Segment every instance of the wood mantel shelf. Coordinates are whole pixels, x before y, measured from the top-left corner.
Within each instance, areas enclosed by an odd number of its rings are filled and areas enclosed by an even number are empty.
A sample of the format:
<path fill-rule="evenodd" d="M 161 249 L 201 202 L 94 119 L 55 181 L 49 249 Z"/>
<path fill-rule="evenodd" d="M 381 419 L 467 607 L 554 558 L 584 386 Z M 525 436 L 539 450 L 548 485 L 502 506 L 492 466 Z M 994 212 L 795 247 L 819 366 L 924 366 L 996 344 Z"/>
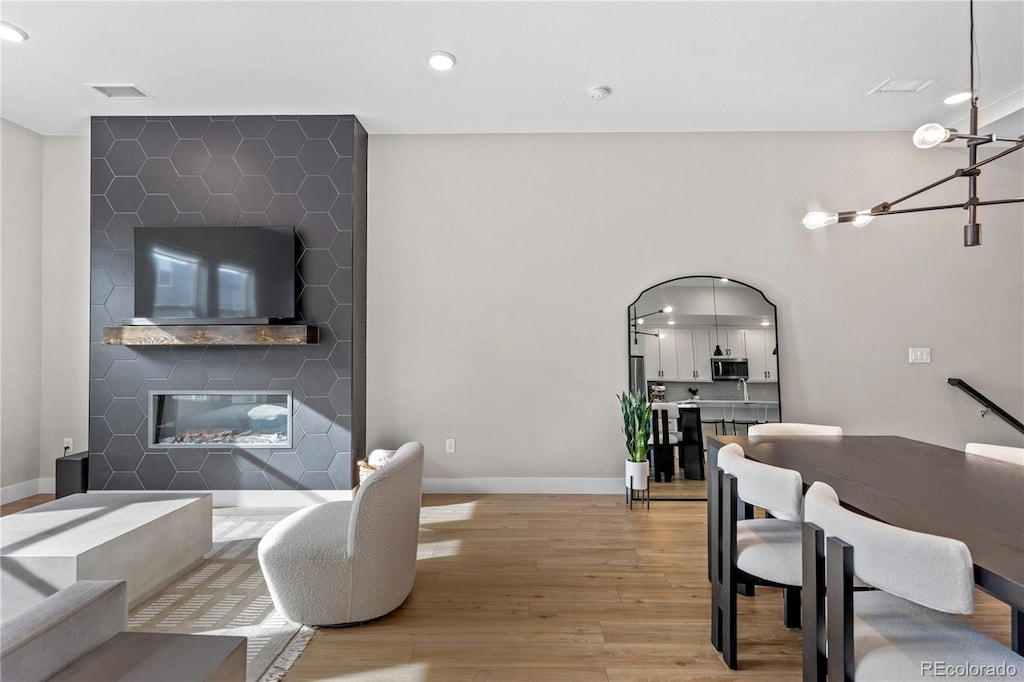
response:
<path fill-rule="evenodd" d="M 142 325 L 102 326 L 101 339 L 103 344 L 136 346 L 151 345 L 294 345 L 316 344 L 318 340 L 318 327 L 311 325 L 298 324 L 282 325 L 242 324 L 238 325 Z"/>

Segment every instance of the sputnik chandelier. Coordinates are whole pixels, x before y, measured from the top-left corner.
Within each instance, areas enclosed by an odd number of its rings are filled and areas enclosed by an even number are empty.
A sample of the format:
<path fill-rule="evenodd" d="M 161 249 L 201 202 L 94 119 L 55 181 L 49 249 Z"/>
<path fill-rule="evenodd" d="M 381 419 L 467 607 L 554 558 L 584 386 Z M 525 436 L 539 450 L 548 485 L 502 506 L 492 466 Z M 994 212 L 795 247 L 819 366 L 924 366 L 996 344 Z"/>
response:
<path fill-rule="evenodd" d="M 968 222 L 964 226 L 964 246 L 976 246 L 981 244 L 981 224 L 977 222 L 977 209 L 981 206 L 1024 202 L 1024 196 L 982 201 L 978 195 L 978 178 L 983 166 L 1020 150 L 1024 147 L 1024 134 L 1016 138 L 1000 138 L 993 134 L 978 135 L 978 96 L 975 86 L 975 38 L 973 4 L 970 0 L 970 131 L 965 134 L 937 123 L 928 123 L 917 129 L 913 136 L 914 145 L 924 150 L 957 140 L 965 140 L 968 150 L 968 165 L 934 182 L 892 201 L 886 201 L 866 210 L 834 212 L 813 211 L 806 214 L 802 223 L 809 229 L 816 229 L 838 223 L 851 223 L 856 227 L 864 227 L 876 217 L 882 216 L 959 208 L 968 211 Z M 896 209 L 892 207 L 956 178 L 966 178 L 968 182 L 968 199 L 962 203 Z M 978 154 L 980 146 L 993 142 L 1012 143 L 1009 147 L 979 161 Z"/>

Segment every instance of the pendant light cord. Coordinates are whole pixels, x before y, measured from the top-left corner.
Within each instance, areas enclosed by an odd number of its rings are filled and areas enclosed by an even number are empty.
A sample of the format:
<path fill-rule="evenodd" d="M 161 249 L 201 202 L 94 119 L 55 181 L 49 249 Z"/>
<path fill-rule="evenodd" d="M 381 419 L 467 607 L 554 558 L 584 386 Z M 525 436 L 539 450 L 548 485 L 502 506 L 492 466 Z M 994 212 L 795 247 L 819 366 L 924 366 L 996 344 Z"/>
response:
<path fill-rule="evenodd" d="M 974 0 L 970 0 L 969 7 L 970 29 L 970 85 L 972 102 L 976 104 L 978 97 L 978 89 L 980 89 L 981 76 L 980 61 L 980 54 L 977 47 L 976 40 L 974 14 L 973 10 L 974 6 Z M 977 70 L 977 90 L 975 86 L 975 74 Z"/>
<path fill-rule="evenodd" d="M 715 284 L 714 279 L 712 279 L 713 295 L 713 301 L 715 318 L 716 332 L 716 347 L 720 347 L 720 343 L 718 326 L 717 309 L 717 299 L 715 291 Z"/>

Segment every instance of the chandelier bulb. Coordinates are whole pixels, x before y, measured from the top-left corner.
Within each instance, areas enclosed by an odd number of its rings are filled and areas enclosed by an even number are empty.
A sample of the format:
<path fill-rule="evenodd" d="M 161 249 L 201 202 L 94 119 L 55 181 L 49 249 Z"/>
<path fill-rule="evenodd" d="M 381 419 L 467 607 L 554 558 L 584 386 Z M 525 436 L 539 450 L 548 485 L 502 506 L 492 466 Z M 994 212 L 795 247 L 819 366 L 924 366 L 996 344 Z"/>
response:
<path fill-rule="evenodd" d="M 833 212 L 811 211 L 806 214 L 802 222 L 807 229 L 818 229 L 838 222 L 838 213 Z"/>
<path fill-rule="evenodd" d="M 956 130 L 946 128 L 940 124 L 936 123 L 928 123 L 918 128 L 913 135 L 913 144 L 917 147 L 923 149 L 931 148 L 954 139 L 956 134 Z"/>
<path fill-rule="evenodd" d="M 871 215 L 870 210 L 866 210 L 862 211 L 858 211 L 856 215 L 851 222 L 854 227 L 864 227 L 873 221 L 875 216 Z"/>

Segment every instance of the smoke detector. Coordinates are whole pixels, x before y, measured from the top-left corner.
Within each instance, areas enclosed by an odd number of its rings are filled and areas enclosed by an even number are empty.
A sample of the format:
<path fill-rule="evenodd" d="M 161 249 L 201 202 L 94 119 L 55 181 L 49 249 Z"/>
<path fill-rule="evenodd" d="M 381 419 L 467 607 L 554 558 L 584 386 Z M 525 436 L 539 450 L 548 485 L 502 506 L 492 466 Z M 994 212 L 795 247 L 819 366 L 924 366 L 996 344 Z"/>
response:
<path fill-rule="evenodd" d="M 869 95 L 876 94 L 910 94 L 919 93 L 934 82 L 934 80 L 919 79 L 917 80 L 901 80 L 887 79 L 866 93 Z"/>
<path fill-rule="evenodd" d="M 595 86 L 588 91 L 588 95 L 595 100 L 602 100 L 611 95 L 611 89 L 606 86 Z"/>
<path fill-rule="evenodd" d="M 131 100 L 140 99 L 153 99 L 152 96 L 142 90 L 133 84 L 85 84 L 106 97 L 112 99 L 127 99 Z"/>

